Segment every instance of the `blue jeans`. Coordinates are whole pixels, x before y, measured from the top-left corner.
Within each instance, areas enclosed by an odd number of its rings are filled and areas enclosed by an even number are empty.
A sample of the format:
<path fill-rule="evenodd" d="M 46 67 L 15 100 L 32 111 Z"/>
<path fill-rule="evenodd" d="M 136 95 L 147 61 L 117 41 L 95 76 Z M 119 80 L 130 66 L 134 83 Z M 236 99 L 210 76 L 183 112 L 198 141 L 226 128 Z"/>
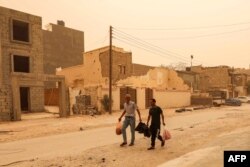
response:
<path fill-rule="evenodd" d="M 126 129 L 130 124 L 131 136 L 131 143 L 134 144 L 135 138 L 135 117 L 131 117 L 125 116 L 125 120 L 124 120 L 122 128 L 123 140 L 126 144 L 127 142 Z"/>

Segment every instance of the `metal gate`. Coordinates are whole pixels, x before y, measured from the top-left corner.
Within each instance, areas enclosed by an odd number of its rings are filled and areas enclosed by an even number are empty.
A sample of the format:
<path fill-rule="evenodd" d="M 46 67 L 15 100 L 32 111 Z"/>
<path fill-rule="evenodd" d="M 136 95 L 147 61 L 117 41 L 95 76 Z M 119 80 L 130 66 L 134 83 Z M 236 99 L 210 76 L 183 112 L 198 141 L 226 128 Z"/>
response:
<path fill-rule="evenodd" d="M 130 88 L 131 87 L 127 87 L 123 88 L 120 88 L 120 109 L 123 109 L 124 108 L 125 98 L 126 94 L 130 94 L 131 96 L 131 101 L 135 102 L 136 104 L 137 100 L 136 100 L 137 98 L 136 89 Z"/>
<path fill-rule="evenodd" d="M 150 107 L 150 101 L 153 97 L 153 90 L 149 88 L 146 88 L 145 91 L 145 107 L 148 108 Z"/>

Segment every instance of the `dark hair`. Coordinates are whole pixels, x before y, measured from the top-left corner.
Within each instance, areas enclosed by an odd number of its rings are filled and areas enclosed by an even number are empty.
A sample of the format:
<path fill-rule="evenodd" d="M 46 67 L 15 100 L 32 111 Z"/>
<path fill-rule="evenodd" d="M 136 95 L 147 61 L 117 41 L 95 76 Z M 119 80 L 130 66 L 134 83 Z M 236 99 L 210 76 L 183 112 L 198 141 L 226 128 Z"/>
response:
<path fill-rule="evenodd" d="M 154 98 L 150 99 L 154 102 L 156 102 L 156 100 Z"/>

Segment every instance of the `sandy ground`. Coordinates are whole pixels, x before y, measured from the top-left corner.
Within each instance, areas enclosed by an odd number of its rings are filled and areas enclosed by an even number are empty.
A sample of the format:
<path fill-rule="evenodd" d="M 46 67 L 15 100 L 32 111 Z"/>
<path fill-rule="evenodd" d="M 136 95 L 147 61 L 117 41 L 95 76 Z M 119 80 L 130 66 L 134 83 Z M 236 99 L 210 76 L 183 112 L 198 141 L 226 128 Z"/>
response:
<path fill-rule="evenodd" d="M 150 143 L 148 138 L 136 139 L 136 145 L 132 147 L 128 147 L 120 148 L 118 143 L 89 149 L 79 154 L 60 157 L 54 157 L 43 159 L 35 159 L 28 161 L 12 164 L 9 166 L 28 167 L 35 166 L 41 167 L 46 166 L 73 166 L 78 167 L 82 166 L 99 167 L 115 167 L 119 166 L 134 167 L 152 167 L 156 166 L 179 167 L 212 167 L 219 167 L 223 166 L 223 150 L 250 150 L 250 105 L 244 105 L 241 107 L 229 107 L 215 108 L 198 111 L 202 113 L 208 111 L 215 112 L 222 111 L 220 112 L 231 111 L 224 116 L 199 124 L 194 124 L 180 128 L 171 130 L 173 138 L 167 142 L 166 147 L 162 148 L 160 146 L 160 142 L 158 142 L 155 150 L 151 151 L 146 150 Z M 0 124 L 1 130 L 3 128 L 16 130 L 17 127 L 23 125 L 23 127 L 20 127 L 26 135 L 21 135 L 17 132 L 11 132 L 15 139 L 26 138 L 28 134 L 34 137 L 41 135 L 51 135 L 52 132 L 61 133 L 78 130 L 80 125 L 86 128 L 100 126 L 104 123 L 109 126 L 114 126 L 114 119 L 120 113 L 116 113 L 111 116 L 107 115 L 100 116 L 99 118 L 80 117 L 65 119 L 57 119 L 51 118 L 52 120 L 48 119 L 44 122 L 40 119 L 38 124 L 31 121 L 5 124 Z M 31 135 L 28 129 L 29 125 L 37 130 L 49 128 L 48 133 L 46 133 L 42 130 L 35 135 Z M 178 114 L 169 111 L 169 117 L 177 117 L 181 115 L 192 115 L 194 112 L 189 112 Z M 13 140 L 6 134 L 1 134 L 1 141 L 4 142 Z M 54 123 L 55 127 L 51 126 L 53 121 Z M 46 126 L 41 129 L 40 125 Z M 6 138 L 2 141 L 2 136 Z M 110 125 L 109 124 L 108 120 L 110 120 Z"/>
<path fill-rule="evenodd" d="M 46 136 L 58 134 L 62 134 L 66 133 L 79 131 L 80 129 L 84 130 L 101 127 L 114 126 L 121 114 L 121 112 L 115 112 L 111 115 L 107 113 L 102 115 L 88 116 L 89 115 L 72 116 L 68 118 L 58 118 L 58 114 L 53 113 L 44 113 L 22 114 L 22 121 L 16 122 L 0 122 L 0 142 L 6 142 L 24 139 L 30 139 L 30 138 Z M 164 111 L 167 117 L 171 117 L 177 114 L 174 109 L 168 109 Z M 142 110 L 141 113 L 144 120 L 146 120 L 147 115 L 149 110 Z M 51 109 L 54 110 L 54 108 Z"/>

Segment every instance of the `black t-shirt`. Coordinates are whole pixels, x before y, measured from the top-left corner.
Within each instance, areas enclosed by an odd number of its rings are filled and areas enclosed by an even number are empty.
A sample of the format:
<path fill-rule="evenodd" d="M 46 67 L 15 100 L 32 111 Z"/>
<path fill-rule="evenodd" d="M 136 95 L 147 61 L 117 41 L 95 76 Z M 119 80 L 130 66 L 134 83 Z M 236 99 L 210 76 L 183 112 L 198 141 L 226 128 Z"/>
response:
<path fill-rule="evenodd" d="M 149 111 L 149 115 L 151 115 L 151 126 L 153 126 L 159 128 L 160 128 L 161 123 L 160 116 L 162 113 L 162 109 L 160 107 L 156 106 L 155 107 L 151 107 Z"/>

